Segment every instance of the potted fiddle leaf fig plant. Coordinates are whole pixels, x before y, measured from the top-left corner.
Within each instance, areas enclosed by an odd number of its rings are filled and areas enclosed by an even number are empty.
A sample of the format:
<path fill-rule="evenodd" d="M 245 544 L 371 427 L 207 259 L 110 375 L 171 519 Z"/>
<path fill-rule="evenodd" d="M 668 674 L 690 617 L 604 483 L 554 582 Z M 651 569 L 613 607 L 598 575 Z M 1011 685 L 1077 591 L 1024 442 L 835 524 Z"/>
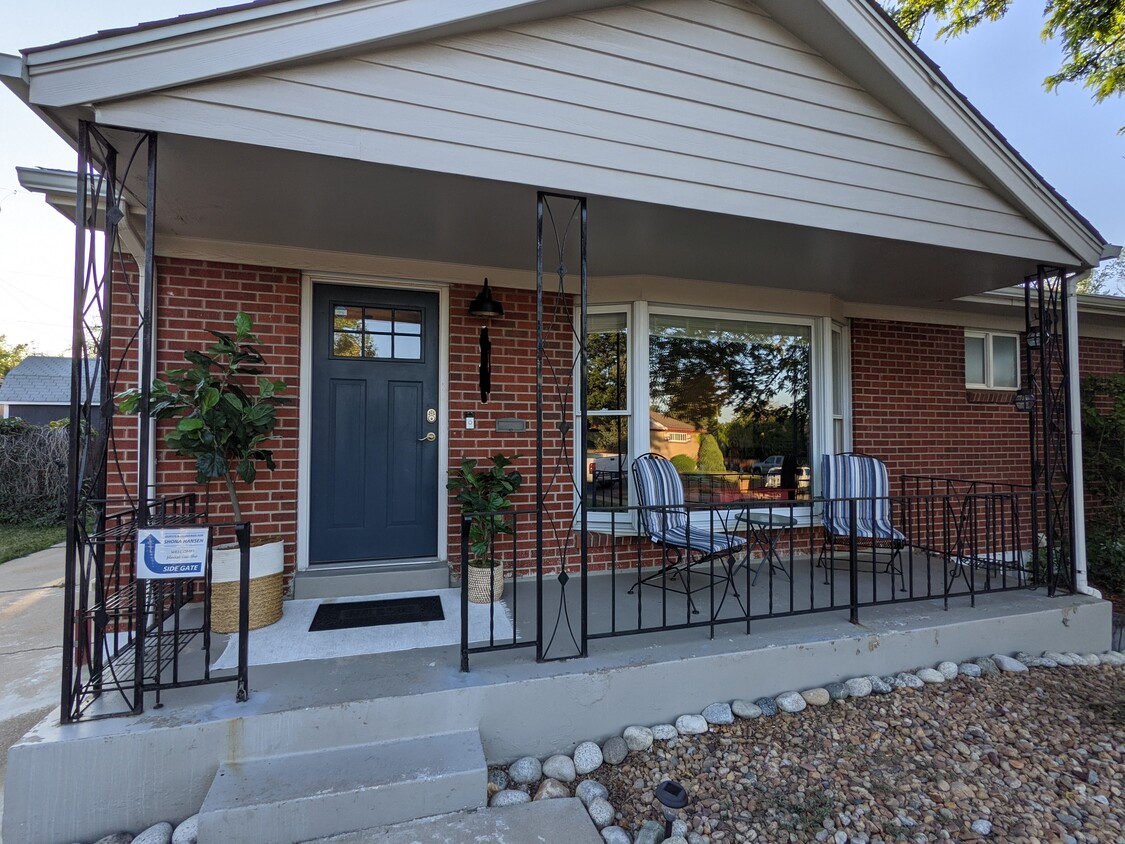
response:
<path fill-rule="evenodd" d="M 159 420 L 176 419 L 175 425 L 165 436 L 166 445 L 176 454 L 194 461 L 197 483 L 207 485 L 214 480 L 221 480 L 229 497 L 235 523 L 243 521 L 238 482 L 250 486 L 256 481 L 259 463 L 272 471 L 275 467 L 272 451 L 266 447 L 277 425 L 276 408 L 289 400 L 278 395 L 287 388 L 284 382 L 265 377 L 259 367 L 265 363 L 249 315 L 240 311 L 234 319 L 234 335 L 210 330 L 216 342 L 204 350 L 188 350 L 184 354 L 188 367 L 167 371 L 166 380 L 154 379 L 150 393 L 150 416 Z M 284 542 L 277 536 L 254 539 L 251 550 L 250 612 L 252 629 L 276 622 L 281 615 Z M 212 597 L 211 630 L 227 633 L 237 630 L 240 552 L 237 544 L 216 547 L 212 553 Z M 132 389 L 117 395 L 118 408 L 125 413 L 142 413 L 140 390 Z"/>
<path fill-rule="evenodd" d="M 510 496 L 518 491 L 523 481 L 522 475 L 511 467 L 515 458 L 496 453 L 491 460 L 492 466 L 479 471 L 477 461 L 469 458 L 462 458 L 460 467 L 450 479 L 447 486 L 461 506 L 462 515 L 470 518 L 468 532 L 469 560 L 463 576 L 468 578 L 469 600 L 475 603 L 489 603 L 502 597 L 504 585 L 504 571 L 503 560 L 492 557 L 496 537 L 513 532 L 512 522 L 503 514 L 512 508 Z"/>

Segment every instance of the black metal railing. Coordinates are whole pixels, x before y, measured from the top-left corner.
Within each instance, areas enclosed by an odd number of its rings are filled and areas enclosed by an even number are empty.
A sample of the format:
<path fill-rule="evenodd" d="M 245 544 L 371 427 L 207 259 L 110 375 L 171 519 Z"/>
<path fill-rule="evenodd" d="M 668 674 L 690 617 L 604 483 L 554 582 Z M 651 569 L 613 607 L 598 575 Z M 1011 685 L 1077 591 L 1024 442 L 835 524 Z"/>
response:
<path fill-rule="evenodd" d="M 251 530 L 250 523 L 208 522 L 206 511 L 197 507 L 197 496 L 193 493 L 148 502 L 148 528 L 206 527 L 211 538 L 203 577 L 151 580 L 138 578 L 138 510 L 119 500 L 98 501 L 98 530 L 86 530 L 83 522 L 78 530 L 73 609 L 68 621 L 70 646 L 63 651 L 62 723 L 138 713 L 144 710 L 144 694 L 154 692 L 154 703 L 159 708 L 163 691 L 211 683 L 236 682 L 236 700 L 248 698 L 249 583 Z M 212 676 L 211 595 L 211 548 L 226 538 L 237 544 L 240 552 L 239 619 L 240 648 L 237 671 L 232 675 Z"/>
<path fill-rule="evenodd" d="M 530 509 L 507 512 L 505 532 L 490 537 L 490 557 L 505 565 L 502 599 L 471 610 L 467 577 L 462 578 L 462 669 L 467 671 L 470 654 L 534 646 L 538 660 L 582 655 L 589 640 L 699 628 L 714 636 L 717 629 L 732 626 L 749 634 L 757 621 L 819 613 L 843 613 L 857 623 L 864 608 L 907 602 L 966 599 L 974 606 L 978 595 L 1038 586 L 1044 582 L 1046 552 L 1032 526 L 1042 495 L 1018 485 L 957 483 L 937 485 L 936 490 L 877 498 L 778 501 L 767 499 L 680 508 L 621 508 L 590 532 L 585 566 L 576 550 L 564 560 L 537 553 L 534 531 L 536 512 Z M 694 539 L 690 552 L 679 541 L 657 542 L 652 537 L 672 537 L 680 521 Z M 462 572 L 469 556 L 468 515 L 462 525 Z M 470 613 L 487 620 L 470 635 Z"/>

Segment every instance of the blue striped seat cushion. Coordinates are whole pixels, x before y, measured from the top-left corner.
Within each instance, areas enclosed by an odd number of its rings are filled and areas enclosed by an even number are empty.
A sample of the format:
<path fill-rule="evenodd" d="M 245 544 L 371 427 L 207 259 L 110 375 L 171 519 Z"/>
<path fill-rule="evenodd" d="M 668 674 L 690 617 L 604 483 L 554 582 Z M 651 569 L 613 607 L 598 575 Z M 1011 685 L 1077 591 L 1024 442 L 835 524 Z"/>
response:
<path fill-rule="evenodd" d="M 644 455 L 633 462 L 633 472 L 638 499 L 642 508 L 640 514 L 642 528 L 652 541 L 666 545 L 709 554 L 714 554 L 740 548 L 745 544 L 741 537 L 713 530 L 711 513 L 701 512 L 692 514 L 690 518 L 685 506 L 685 497 L 681 478 L 670 461 L 660 455 Z"/>
<path fill-rule="evenodd" d="M 826 531 L 833 536 L 849 536 L 851 532 L 849 501 L 832 500 L 857 498 L 855 532 L 858 537 L 905 542 L 905 536 L 894 527 L 889 494 L 889 480 L 886 465 L 874 457 L 852 454 L 831 455 L 825 454 L 822 461 L 822 491 L 825 502 L 822 513 L 822 522 Z"/>

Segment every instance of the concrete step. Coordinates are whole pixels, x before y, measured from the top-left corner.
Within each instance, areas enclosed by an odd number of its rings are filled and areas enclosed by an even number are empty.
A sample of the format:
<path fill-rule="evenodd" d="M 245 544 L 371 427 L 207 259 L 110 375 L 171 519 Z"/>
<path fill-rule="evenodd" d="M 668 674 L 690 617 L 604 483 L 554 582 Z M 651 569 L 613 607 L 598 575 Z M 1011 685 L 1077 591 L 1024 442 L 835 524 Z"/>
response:
<path fill-rule="evenodd" d="M 294 844 L 312 839 L 480 807 L 486 800 L 487 770 L 478 730 L 473 730 L 221 764 L 200 811 L 199 844 Z"/>
<path fill-rule="evenodd" d="M 296 599 L 345 597 L 450 588 L 449 565 L 441 561 L 425 563 L 365 565 L 355 565 L 306 570 L 297 573 L 293 582 L 293 595 Z"/>
<path fill-rule="evenodd" d="M 465 844 L 469 842 L 487 842 L 491 844 L 542 844 L 546 842 L 565 842 L 569 844 L 605 844 L 580 801 L 574 798 L 545 800 L 502 808 L 490 808 L 441 816 L 319 839 L 305 844 Z"/>

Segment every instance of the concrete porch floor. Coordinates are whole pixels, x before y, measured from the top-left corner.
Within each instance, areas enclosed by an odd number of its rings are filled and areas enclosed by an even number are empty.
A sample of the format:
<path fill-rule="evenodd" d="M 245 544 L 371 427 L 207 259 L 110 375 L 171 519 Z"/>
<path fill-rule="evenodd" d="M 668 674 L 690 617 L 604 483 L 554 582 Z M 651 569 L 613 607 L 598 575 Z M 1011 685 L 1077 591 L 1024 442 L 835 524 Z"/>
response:
<path fill-rule="evenodd" d="M 532 649 L 473 655 L 470 673 L 460 673 L 458 646 L 250 668 L 251 700 L 236 704 L 233 684 L 166 692 L 163 707 L 136 716 L 58 726 L 56 713 L 47 717 L 10 751 L 3 839 L 10 844 L 72 840 L 189 816 L 198 810 L 220 763 L 467 729 L 479 730 L 486 759 L 492 763 L 571 750 L 578 742 L 619 733 L 626 725 L 663 723 L 715 701 L 771 695 L 859 675 L 888 673 L 948 659 L 961 660 L 986 653 L 1022 650 L 1104 651 L 1110 643 L 1110 604 L 1083 596 L 1048 597 L 1040 590 L 977 596 L 977 607 L 958 597 L 946 611 L 939 600 L 864 608 L 859 626 L 848 623 L 847 610 L 754 621 L 750 635 L 736 625 L 717 628 L 714 640 L 704 628 L 590 641 L 589 657 L 537 664 Z"/>

